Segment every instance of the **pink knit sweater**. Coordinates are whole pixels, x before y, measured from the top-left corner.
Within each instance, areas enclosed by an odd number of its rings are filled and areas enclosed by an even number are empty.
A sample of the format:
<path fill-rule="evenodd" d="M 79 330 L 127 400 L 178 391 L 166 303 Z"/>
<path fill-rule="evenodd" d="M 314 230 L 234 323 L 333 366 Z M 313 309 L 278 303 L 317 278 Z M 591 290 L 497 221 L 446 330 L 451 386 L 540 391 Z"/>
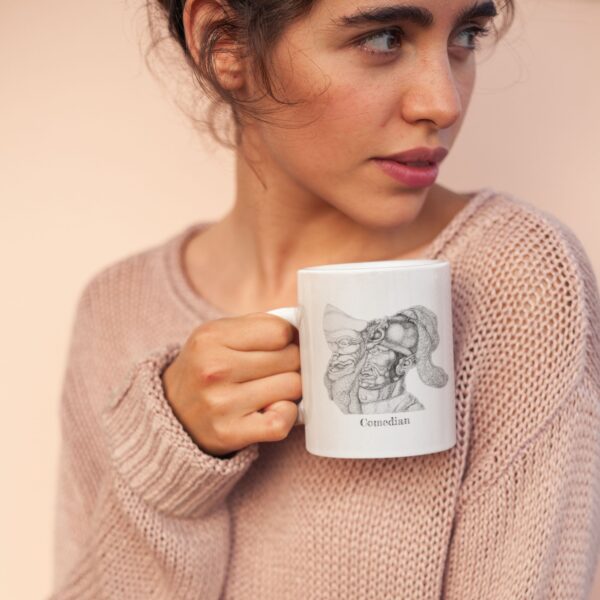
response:
<path fill-rule="evenodd" d="M 570 229 L 556 218 L 507 193 L 484 187 L 430 244 L 424 257 L 451 261 L 456 394 L 457 444 L 452 449 L 430 455 L 381 459 L 339 459 L 314 456 L 305 450 L 303 426 L 295 427 L 284 441 L 254 444 L 223 460 L 203 453 L 183 429 L 166 400 L 160 375 L 199 322 L 224 316 L 194 291 L 182 269 L 181 246 L 206 222 L 195 223 L 160 243 L 109 265 L 92 277 L 79 296 L 60 405 L 62 439 L 55 526 L 55 577 L 52 599 L 279 600 L 292 599 L 453 600 L 582 599 L 589 594 L 600 548 L 600 304 L 597 284 L 586 252 Z"/>

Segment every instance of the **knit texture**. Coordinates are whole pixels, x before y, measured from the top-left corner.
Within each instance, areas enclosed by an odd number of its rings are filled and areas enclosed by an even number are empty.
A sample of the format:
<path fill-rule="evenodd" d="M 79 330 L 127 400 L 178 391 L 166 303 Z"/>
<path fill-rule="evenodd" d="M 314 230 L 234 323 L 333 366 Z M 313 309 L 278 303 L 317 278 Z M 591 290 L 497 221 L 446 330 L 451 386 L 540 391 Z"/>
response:
<path fill-rule="evenodd" d="M 158 244 L 106 266 L 92 276 L 78 298 L 60 403 L 61 442 L 55 529 L 55 575 L 52 599 L 279 600 L 287 599 L 432 600 L 522 600 L 587 599 L 591 588 L 600 546 L 600 309 L 598 286 L 586 252 L 571 230 L 555 217 L 508 193 L 482 188 L 431 243 L 422 257 L 450 260 L 452 284 L 457 444 L 450 450 L 422 456 L 379 459 L 339 459 L 314 456 L 305 450 L 304 426 L 295 426 L 284 441 L 253 444 L 224 459 L 203 453 L 178 421 L 165 398 L 161 375 L 200 322 L 226 316 L 193 290 L 182 267 L 182 247 L 206 222 L 195 223 Z"/>

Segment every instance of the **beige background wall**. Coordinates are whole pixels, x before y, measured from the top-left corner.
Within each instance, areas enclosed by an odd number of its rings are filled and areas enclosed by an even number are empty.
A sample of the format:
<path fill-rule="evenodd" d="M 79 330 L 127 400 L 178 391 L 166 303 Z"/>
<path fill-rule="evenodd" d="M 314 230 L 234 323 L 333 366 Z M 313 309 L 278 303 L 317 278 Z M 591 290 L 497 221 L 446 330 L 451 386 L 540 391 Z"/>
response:
<path fill-rule="evenodd" d="M 227 210 L 233 196 L 231 157 L 224 151 L 211 151 L 195 139 L 186 121 L 147 72 L 138 49 L 138 35 L 144 27 L 143 12 L 136 15 L 133 1 L 38 1 L 0 2 L 0 261 L 3 286 L 1 318 L 3 407 L 0 423 L 0 461 L 3 492 L 0 496 L 0 598 L 42 598 L 50 589 L 55 472 L 59 445 L 57 412 L 69 332 L 79 291 L 94 272 L 108 263 L 160 241 L 194 220 L 217 218 Z M 508 40 L 489 58 L 480 63 L 478 85 L 462 134 L 443 167 L 440 182 L 459 190 L 472 190 L 487 184 L 516 194 L 557 215 L 578 234 L 600 274 L 600 186 L 598 179 L 600 160 L 600 80 L 593 73 L 592 56 L 600 57 L 600 1 L 517 0 L 520 15 Z M 600 580 L 595 597 L 600 599 Z"/>

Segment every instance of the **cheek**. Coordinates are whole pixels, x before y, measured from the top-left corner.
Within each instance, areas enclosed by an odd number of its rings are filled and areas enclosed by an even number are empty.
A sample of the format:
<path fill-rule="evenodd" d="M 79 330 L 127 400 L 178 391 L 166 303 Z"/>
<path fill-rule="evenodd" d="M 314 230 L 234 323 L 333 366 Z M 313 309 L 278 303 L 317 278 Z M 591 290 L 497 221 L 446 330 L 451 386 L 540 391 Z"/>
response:
<path fill-rule="evenodd" d="M 320 125 L 327 137 L 327 145 L 336 147 L 345 163 L 351 167 L 364 160 L 377 145 L 375 137 L 380 131 L 380 124 L 383 120 L 384 108 L 384 102 L 382 97 L 365 86 L 361 88 L 351 85 L 342 85 L 333 90 L 324 109 Z"/>
<path fill-rule="evenodd" d="M 475 68 L 465 68 L 455 70 L 455 79 L 457 92 L 461 100 L 462 110 L 462 119 L 466 114 L 474 89 L 476 78 L 476 72 Z"/>
<path fill-rule="evenodd" d="M 384 100 L 381 94 L 365 85 L 359 86 L 354 82 L 331 82 L 335 77 L 318 76 L 313 72 L 305 74 L 304 81 L 288 88 L 288 97 L 292 100 L 300 100 L 299 105 L 284 108 L 279 115 L 286 128 L 269 128 L 265 131 L 266 141 L 272 154 L 277 160 L 290 161 L 302 168 L 310 169 L 310 165 L 319 165 L 321 170 L 327 163 L 333 171 L 355 166 L 357 162 L 365 160 L 369 148 L 374 149 L 373 136 L 379 129 L 379 121 L 383 122 Z M 302 73 L 298 72 L 295 81 L 302 81 Z"/>
<path fill-rule="evenodd" d="M 373 95 L 350 85 L 332 86 L 318 98 L 309 98 L 306 103 L 286 110 L 284 121 L 291 127 L 269 129 L 265 140 L 274 159 L 288 172 L 303 173 L 306 177 L 320 179 L 328 172 L 331 176 L 344 178 L 359 164 L 375 154 L 376 142 L 374 137 L 378 128 L 378 110 Z"/>

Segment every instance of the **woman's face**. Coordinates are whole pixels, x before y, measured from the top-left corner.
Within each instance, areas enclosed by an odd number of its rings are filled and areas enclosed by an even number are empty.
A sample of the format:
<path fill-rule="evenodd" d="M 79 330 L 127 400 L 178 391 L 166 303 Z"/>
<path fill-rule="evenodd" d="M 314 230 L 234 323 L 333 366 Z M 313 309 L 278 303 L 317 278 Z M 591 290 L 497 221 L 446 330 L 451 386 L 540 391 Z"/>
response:
<path fill-rule="evenodd" d="M 392 0 L 323 0 L 316 3 L 308 16 L 288 28 L 274 50 L 275 96 L 291 100 L 307 100 L 296 106 L 279 108 L 271 117 L 284 128 L 253 121 L 249 131 L 254 149 L 249 156 L 260 158 L 259 170 L 267 173 L 268 185 L 285 178 L 286 189 L 310 201 L 325 201 L 358 222 L 377 227 L 394 227 L 417 215 L 430 188 L 415 188 L 395 180 L 381 170 L 373 158 L 422 146 L 451 148 L 458 134 L 467 110 L 475 82 L 476 60 L 473 45 L 481 43 L 473 28 L 491 25 L 491 17 L 477 17 L 458 24 L 454 23 L 460 11 L 473 5 L 473 0 L 414 0 L 422 11 L 431 13 L 431 25 L 425 26 L 404 19 L 381 23 L 372 22 L 353 26 L 342 24 L 349 17 L 374 8 L 381 9 L 399 6 Z M 259 106 L 278 107 L 271 99 L 264 99 Z M 255 89 L 246 81 L 247 92 L 256 93 Z"/>

